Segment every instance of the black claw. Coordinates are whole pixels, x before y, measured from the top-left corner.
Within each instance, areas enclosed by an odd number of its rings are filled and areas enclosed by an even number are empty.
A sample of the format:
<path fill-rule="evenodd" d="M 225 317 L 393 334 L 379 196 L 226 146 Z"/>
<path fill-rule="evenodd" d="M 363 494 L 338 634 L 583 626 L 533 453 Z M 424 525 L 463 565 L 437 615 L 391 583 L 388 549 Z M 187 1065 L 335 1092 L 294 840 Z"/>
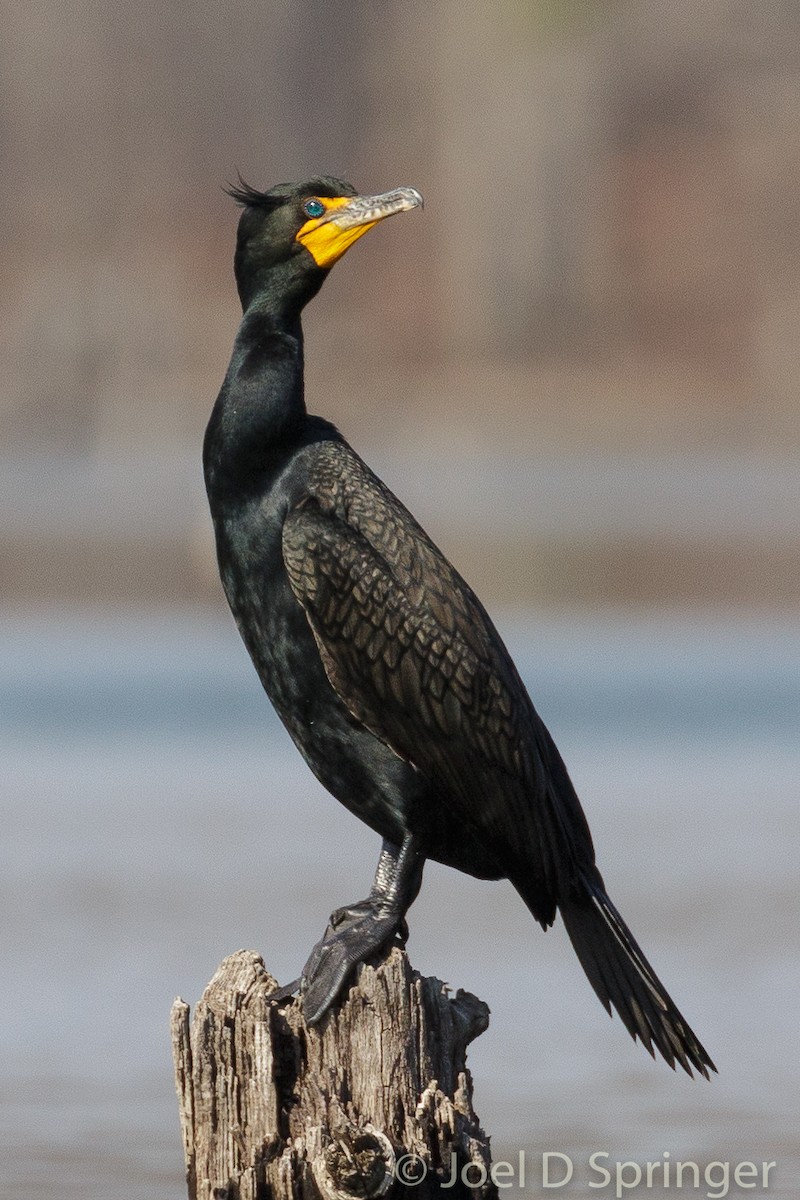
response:
<path fill-rule="evenodd" d="M 290 983 L 281 987 L 270 993 L 267 999 L 271 1001 L 282 1002 L 290 999 L 299 992 L 303 980 L 299 978 Z"/>
<path fill-rule="evenodd" d="M 339 931 L 343 928 L 373 914 L 375 905 L 368 899 L 350 905 L 344 906 L 334 911 L 329 917 L 329 930 Z"/>

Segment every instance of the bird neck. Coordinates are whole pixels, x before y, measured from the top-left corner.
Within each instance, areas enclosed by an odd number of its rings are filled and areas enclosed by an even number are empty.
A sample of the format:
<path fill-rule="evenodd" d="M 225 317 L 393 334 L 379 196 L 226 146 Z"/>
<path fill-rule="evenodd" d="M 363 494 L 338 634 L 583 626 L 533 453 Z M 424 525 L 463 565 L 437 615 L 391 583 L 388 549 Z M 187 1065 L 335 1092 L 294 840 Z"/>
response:
<path fill-rule="evenodd" d="M 229 367 L 206 431 L 204 462 L 209 489 L 217 481 L 234 478 L 241 485 L 248 477 L 268 470 L 276 455 L 299 441 L 306 416 L 303 380 L 303 336 L 299 313 L 278 312 L 270 303 L 255 298 L 246 309 L 235 342 Z"/>

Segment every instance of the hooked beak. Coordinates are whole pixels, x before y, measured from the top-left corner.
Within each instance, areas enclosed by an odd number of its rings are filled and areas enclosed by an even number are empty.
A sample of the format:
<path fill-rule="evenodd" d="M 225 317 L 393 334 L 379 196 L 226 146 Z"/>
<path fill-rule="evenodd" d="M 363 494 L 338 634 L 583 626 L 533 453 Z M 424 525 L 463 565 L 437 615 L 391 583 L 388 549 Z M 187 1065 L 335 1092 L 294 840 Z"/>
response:
<path fill-rule="evenodd" d="M 296 238 L 311 254 L 318 266 L 325 268 L 331 267 L 355 241 L 380 221 L 391 215 L 423 206 L 423 198 L 415 188 L 403 187 L 380 195 L 330 198 L 320 197 L 326 211 L 321 216 L 308 220 L 297 233 Z"/>

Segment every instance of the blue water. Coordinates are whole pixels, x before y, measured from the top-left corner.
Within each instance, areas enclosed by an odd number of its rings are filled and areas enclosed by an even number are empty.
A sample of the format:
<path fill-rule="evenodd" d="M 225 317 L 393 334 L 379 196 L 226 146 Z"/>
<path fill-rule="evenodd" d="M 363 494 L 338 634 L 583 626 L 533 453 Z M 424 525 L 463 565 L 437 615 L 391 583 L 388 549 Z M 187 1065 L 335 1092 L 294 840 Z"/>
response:
<path fill-rule="evenodd" d="M 38 1200 L 179 1198 L 185 1195 L 168 1034 L 168 1012 L 175 993 L 195 1002 L 222 956 L 244 945 L 258 950 L 279 979 L 293 978 L 333 907 L 366 894 L 378 851 L 377 839 L 317 786 L 272 714 L 225 614 L 193 612 L 108 616 L 7 612 L 0 637 L 0 774 L 3 1020 L 0 1024 L 0 1135 L 3 1193 Z M 653 1062 L 600 1009 L 559 927 L 545 938 L 507 885 L 479 883 L 432 864 L 411 917 L 410 955 L 417 968 L 474 991 L 490 1003 L 493 1023 L 471 1050 L 476 1105 L 499 1159 L 528 1153 L 528 1194 L 608 1197 L 614 1188 L 588 1190 L 588 1154 L 607 1150 L 613 1159 L 776 1160 L 768 1188 L 729 1193 L 795 1200 L 800 1182 L 797 1121 L 799 1043 L 797 859 L 800 848 L 800 633 L 790 621 L 706 615 L 509 617 L 501 624 L 534 698 L 563 751 L 584 801 L 609 890 L 721 1071 L 711 1084 L 690 1081 Z M 544 1150 L 570 1154 L 576 1165 L 572 1186 L 542 1193 L 537 1165 Z M 626 1193 L 640 1198 L 706 1195 L 707 1188 L 663 1191 L 654 1185 Z"/>

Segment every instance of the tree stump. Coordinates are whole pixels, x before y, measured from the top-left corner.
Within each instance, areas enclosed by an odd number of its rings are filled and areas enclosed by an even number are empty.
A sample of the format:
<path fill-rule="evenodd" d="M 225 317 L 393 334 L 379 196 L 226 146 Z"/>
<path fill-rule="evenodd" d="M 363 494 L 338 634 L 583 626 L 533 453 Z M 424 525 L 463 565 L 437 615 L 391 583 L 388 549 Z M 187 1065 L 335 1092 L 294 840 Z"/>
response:
<path fill-rule="evenodd" d="M 361 965 L 347 999 L 315 1027 L 306 1027 L 298 999 L 278 1005 L 269 996 L 278 986 L 255 953 L 241 950 L 225 959 L 208 985 L 190 1023 L 190 1006 L 177 998 L 171 1013 L 173 1049 L 190 1200 L 369 1200 L 389 1194 L 423 1200 L 436 1196 L 485 1197 L 497 1195 L 490 1174 L 490 1146 L 472 1107 L 472 1081 L 465 1064 L 466 1045 L 488 1027 L 489 1007 L 463 990 L 451 998 L 441 981 L 414 973 L 403 950 L 393 946 L 376 965 Z"/>

